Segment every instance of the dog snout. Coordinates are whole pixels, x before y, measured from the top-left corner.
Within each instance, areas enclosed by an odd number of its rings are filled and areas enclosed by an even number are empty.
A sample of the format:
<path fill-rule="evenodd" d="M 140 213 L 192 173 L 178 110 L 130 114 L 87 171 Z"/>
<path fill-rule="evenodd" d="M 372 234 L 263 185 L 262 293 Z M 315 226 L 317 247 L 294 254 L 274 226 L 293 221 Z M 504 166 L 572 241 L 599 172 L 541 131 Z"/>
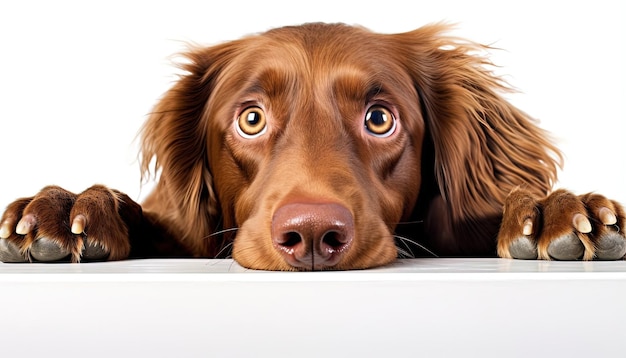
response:
<path fill-rule="evenodd" d="M 290 203 L 277 208 L 272 220 L 272 238 L 274 246 L 283 257 L 288 264 L 294 267 L 315 270 L 333 267 L 337 264 L 349 247 L 353 239 L 355 229 L 353 215 L 344 205 L 333 203 Z"/>

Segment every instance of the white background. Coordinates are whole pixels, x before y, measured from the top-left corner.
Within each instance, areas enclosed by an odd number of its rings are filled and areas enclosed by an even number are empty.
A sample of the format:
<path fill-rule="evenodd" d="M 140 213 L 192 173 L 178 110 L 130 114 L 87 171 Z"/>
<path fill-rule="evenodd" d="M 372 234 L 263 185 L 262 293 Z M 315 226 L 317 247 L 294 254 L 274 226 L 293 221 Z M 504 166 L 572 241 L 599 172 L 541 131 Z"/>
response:
<path fill-rule="evenodd" d="M 411 30 L 427 23 L 444 20 L 458 24 L 455 34 L 504 49 L 493 54 L 498 70 L 520 93 L 509 97 L 515 104 L 540 120 L 543 127 L 553 132 L 566 156 L 566 163 L 559 185 L 578 192 L 599 191 L 626 203 L 625 119 L 626 79 L 624 68 L 626 40 L 624 4 L 619 1 L 405 1 L 317 1 L 313 2 L 239 1 L 4 1 L 0 3 L 0 208 L 18 197 L 32 195 L 46 184 L 57 184 L 78 192 L 95 183 L 102 183 L 126 192 L 135 200 L 144 197 L 149 189 L 141 186 L 137 160 L 137 133 L 151 108 L 176 78 L 171 55 L 184 50 L 186 42 L 212 44 L 280 26 L 315 21 L 359 24 L 379 32 L 399 32 Z"/>

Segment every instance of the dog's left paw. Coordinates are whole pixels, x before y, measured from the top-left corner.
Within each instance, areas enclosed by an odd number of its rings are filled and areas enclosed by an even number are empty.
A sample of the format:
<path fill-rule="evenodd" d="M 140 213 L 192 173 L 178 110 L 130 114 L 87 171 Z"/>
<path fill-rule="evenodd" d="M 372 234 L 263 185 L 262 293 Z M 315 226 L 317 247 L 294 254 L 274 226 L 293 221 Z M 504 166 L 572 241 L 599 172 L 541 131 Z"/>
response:
<path fill-rule="evenodd" d="M 507 258 L 555 260 L 617 260 L 624 259 L 626 255 L 626 216 L 623 208 L 620 204 L 601 195 L 591 193 L 578 196 L 564 190 L 558 190 L 543 198 L 537 198 L 529 192 L 519 188 L 512 191 L 505 202 L 501 227 L 498 235 L 497 252 L 500 257 Z"/>

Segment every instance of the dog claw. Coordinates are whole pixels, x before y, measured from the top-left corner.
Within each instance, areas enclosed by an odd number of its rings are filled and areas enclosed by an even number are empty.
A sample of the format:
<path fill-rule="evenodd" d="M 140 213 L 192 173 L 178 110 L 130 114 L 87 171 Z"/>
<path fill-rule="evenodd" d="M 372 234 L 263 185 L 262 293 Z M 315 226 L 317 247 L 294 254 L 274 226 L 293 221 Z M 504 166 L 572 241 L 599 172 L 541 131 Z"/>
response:
<path fill-rule="evenodd" d="M 578 232 L 585 233 L 590 233 L 592 230 L 591 224 L 590 222 L 585 215 L 578 213 L 574 215 L 573 220 L 573 225 Z"/>
<path fill-rule="evenodd" d="M 12 233 L 8 221 L 5 221 L 0 227 L 0 239 L 7 239 L 11 234 Z"/>
<path fill-rule="evenodd" d="M 78 214 L 74 219 L 72 223 L 71 230 L 72 234 L 83 234 L 86 223 L 86 218 L 82 215 Z"/>
<path fill-rule="evenodd" d="M 617 223 L 617 219 L 614 213 L 609 209 L 605 207 L 603 207 L 599 210 L 598 214 L 601 221 L 604 225 L 613 225 Z"/>
<path fill-rule="evenodd" d="M 18 223 L 16 227 L 15 232 L 20 235 L 25 235 L 31 232 L 36 223 L 36 220 L 34 216 L 30 214 L 23 216 L 22 218 Z"/>
<path fill-rule="evenodd" d="M 526 219 L 524 223 L 522 231 L 523 235 L 528 236 L 532 235 L 533 231 L 533 223 L 531 219 Z"/>

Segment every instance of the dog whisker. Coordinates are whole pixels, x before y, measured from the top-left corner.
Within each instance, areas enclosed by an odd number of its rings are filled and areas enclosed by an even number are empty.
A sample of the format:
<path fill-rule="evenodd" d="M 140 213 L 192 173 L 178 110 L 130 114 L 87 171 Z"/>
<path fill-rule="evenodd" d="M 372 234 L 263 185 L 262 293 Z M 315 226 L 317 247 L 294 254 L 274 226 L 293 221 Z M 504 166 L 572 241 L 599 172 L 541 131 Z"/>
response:
<path fill-rule="evenodd" d="M 217 231 L 205 236 L 205 239 L 207 239 L 215 236 L 225 234 L 223 233 L 233 232 L 239 230 L 239 228 L 235 227 L 234 228 L 230 228 Z"/>
<path fill-rule="evenodd" d="M 411 244 L 418 247 L 429 254 L 436 258 L 440 257 L 423 245 L 414 240 L 398 235 L 393 235 L 397 243 L 404 245 L 407 250 L 405 250 L 397 246 L 398 253 L 403 254 L 408 254 L 408 258 L 414 258 L 415 256 L 407 243 Z"/>
<path fill-rule="evenodd" d="M 222 246 L 221 248 L 214 257 L 217 258 L 231 258 L 233 241 L 231 239 L 231 241 Z M 204 237 L 205 240 L 209 239 L 216 236 L 225 234 L 226 233 L 235 232 L 240 229 L 237 227 L 233 227 L 235 228 L 230 228 L 216 231 Z"/>
<path fill-rule="evenodd" d="M 424 223 L 424 220 L 416 220 L 414 221 L 406 221 L 398 222 L 397 225 L 407 225 L 416 224 L 420 224 Z"/>
<path fill-rule="evenodd" d="M 415 258 L 412 254 L 412 253 L 408 251 L 398 247 L 397 246 L 398 258 Z"/>
<path fill-rule="evenodd" d="M 399 236 L 395 235 L 393 235 L 396 244 L 396 248 L 398 253 L 398 257 L 401 258 L 415 258 L 415 256 L 413 252 L 406 242 L 405 240 L 401 240 Z"/>
<path fill-rule="evenodd" d="M 215 258 L 221 258 L 225 258 L 226 259 L 231 258 L 233 242 L 231 241 L 222 247 L 219 252 L 215 255 Z M 225 256 L 223 257 L 222 256 L 222 254 L 225 254 Z"/>

